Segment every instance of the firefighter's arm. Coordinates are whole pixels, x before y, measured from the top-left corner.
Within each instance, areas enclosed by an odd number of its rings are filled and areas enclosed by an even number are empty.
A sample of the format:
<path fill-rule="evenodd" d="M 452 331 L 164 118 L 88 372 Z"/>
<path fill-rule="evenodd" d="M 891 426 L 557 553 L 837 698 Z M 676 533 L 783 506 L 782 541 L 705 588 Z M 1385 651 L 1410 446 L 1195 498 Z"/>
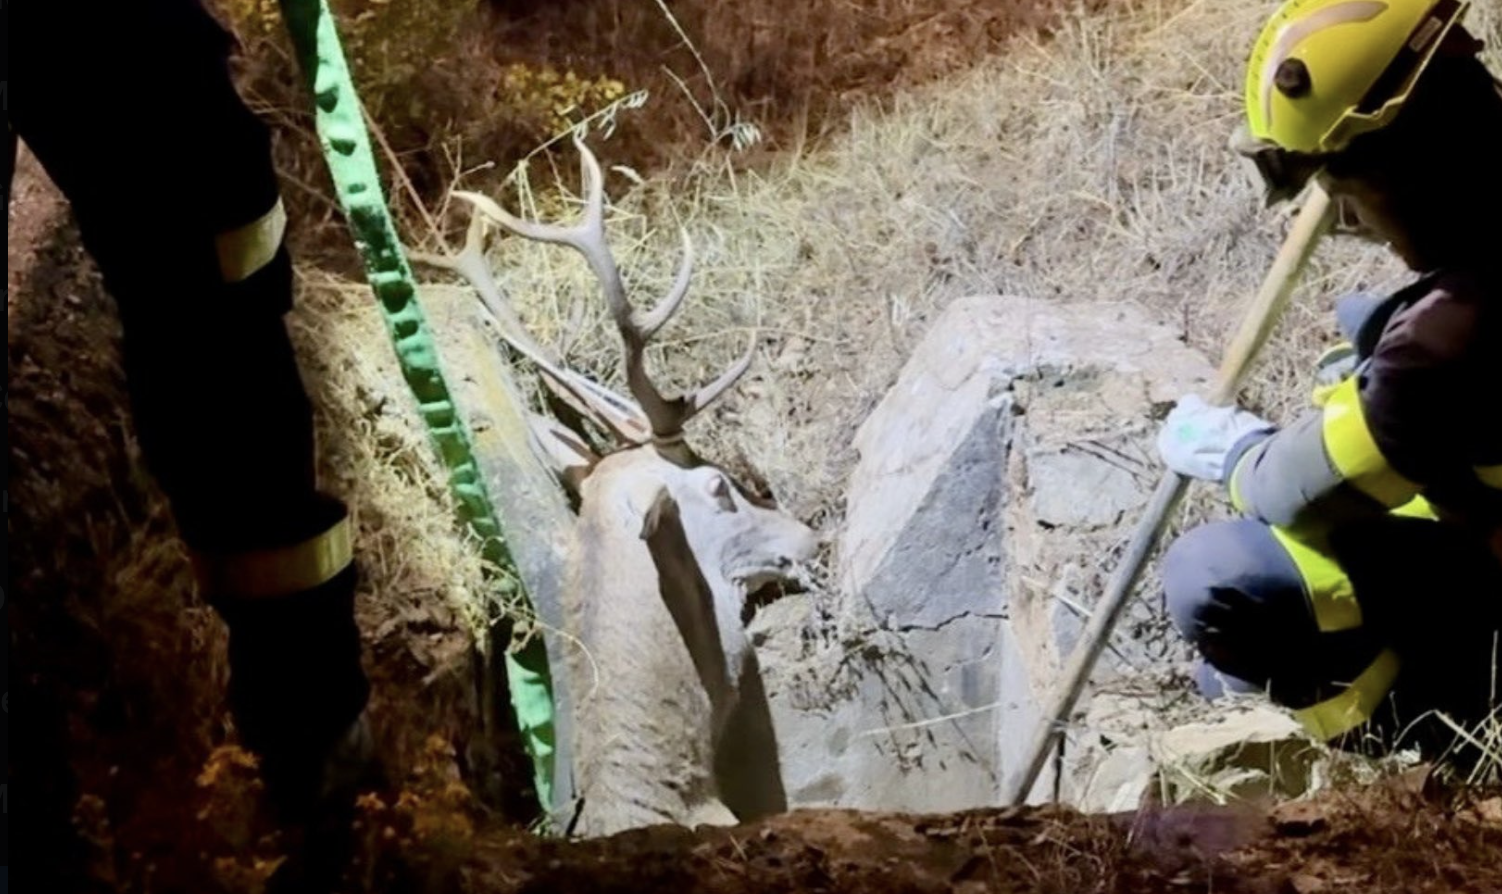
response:
<path fill-rule="evenodd" d="M 1438 470 L 1454 463 L 1453 450 L 1468 439 L 1463 434 L 1472 414 L 1461 404 L 1468 385 L 1465 362 L 1464 330 L 1448 312 L 1434 311 L 1431 315 L 1398 327 L 1378 344 L 1372 356 L 1342 379 L 1318 391 L 1318 405 L 1278 432 L 1254 434 L 1242 439 L 1228 455 L 1224 480 L 1233 505 L 1243 513 L 1282 527 L 1321 528 L 1347 520 L 1386 514 L 1410 503 Z"/>
<path fill-rule="evenodd" d="M 1419 486 L 1396 472 L 1373 441 L 1362 411 L 1360 379 L 1352 376 L 1333 389 L 1323 407 L 1305 412 L 1292 424 L 1273 433 L 1254 433 L 1238 443 L 1227 457 L 1225 483 L 1233 506 L 1240 512 L 1273 525 L 1304 530 L 1324 528 L 1350 520 L 1380 516 L 1409 502 L 1419 491 Z"/>

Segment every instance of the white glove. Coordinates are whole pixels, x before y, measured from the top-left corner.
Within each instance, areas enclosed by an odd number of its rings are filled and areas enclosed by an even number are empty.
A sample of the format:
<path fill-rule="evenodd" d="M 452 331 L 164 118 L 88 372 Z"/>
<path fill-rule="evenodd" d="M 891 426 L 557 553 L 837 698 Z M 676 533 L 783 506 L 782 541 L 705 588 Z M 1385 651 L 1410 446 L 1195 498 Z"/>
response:
<path fill-rule="evenodd" d="M 1220 407 L 1210 405 L 1196 394 L 1189 394 L 1181 398 L 1167 417 L 1157 439 L 1158 450 L 1166 465 L 1175 472 L 1189 477 L 1218 482 L 1222 480 L 1227 455 L 1241 438 L 1254 431 L 1276 429 L 1272 424 L 1251 413 L 1234 406 Z"/>

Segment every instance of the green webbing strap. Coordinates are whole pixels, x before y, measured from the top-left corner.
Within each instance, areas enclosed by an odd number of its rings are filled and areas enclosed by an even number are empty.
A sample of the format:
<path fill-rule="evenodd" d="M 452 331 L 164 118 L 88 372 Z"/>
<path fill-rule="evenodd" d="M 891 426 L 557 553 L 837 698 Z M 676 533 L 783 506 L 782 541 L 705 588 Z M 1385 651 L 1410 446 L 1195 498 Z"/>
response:
<path fill-rule="evenodd" d="M 302 71 L 314 98 L 316 127 L 339 198 L 391 336 L 401 368 L 441 457 L 450 470 L 450 482 L 463 518 L 481 538 L 485 557 L 503 571 L 498 586 L 503 596 L 527 598 L 472 450 L 470 438 L 443 376 L 436 349 L 417 298 L 415 283 L 386 206 L 361 109 L 326 0 L 279 0 Z M 506 663 L 511 700 L 519 728 L 533 764 L 537 793 L 545 814 L 552 811 L 555 732 L 549 666 L 542 637 L 532 636 L 521 650 L 507 652 Z"/>

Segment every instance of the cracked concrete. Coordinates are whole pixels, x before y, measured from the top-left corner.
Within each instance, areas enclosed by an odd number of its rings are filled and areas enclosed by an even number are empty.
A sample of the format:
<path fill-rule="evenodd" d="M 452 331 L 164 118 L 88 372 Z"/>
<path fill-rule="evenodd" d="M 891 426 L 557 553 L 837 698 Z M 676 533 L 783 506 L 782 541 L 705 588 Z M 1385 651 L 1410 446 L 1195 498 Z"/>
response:
<path fill-rule="evenodd" d="M 907 633 L 917 631 L 938 632 L 957 622 L 973 618 L 981 618 L 993 620 L 1005 620 L 1007 616 L 1003 613 L 988 614 L 984 613 L 965 612 L 947 618 L 934 625 L 909 624 L 894 628 L 899 633 Z"/>
<path fill-rule="evenodd" d="M 1130 305 L 1038 303 L 1011 296 L 977 296 L 952 302 L 917 346 L 892 388 L 859 429 L 853 445 L 858 452 L 837 552 L 832 636 L 811 635 L 809 596 L 794 597 L 762 609 L 751 625 L 777 732 L 788 805 L 948 811 L 997 804 L 1005 776 L 1016 766 L 1080 622 L 1062 603 L 1087 613 L 1103 578 L 1098 560 L 1120 542 L 1157 480 L 1151 412 L 1212 377 L 1211 366 Z M 1045 773 L 1032 800 L 1050 795 L 1055 781 Z"/>

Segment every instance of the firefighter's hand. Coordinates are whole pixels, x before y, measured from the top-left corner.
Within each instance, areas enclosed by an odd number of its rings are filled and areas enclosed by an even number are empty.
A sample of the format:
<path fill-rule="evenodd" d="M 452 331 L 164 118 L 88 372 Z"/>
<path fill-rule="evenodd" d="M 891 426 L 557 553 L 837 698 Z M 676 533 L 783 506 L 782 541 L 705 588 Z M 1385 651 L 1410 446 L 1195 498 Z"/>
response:
<path fill-rule="evenodd" d="M 1358 368 L 1360 361 L 1355 343 L 1368 333 L 1364 333 L 1384 299 L 1379 295 L 1366 292 L 1357 292 L 1340 296 L 1335 303 L 1335 315 L 1343 340 L 1327 349 L 1316 361 L 1311 401 L 1314 406 L 1323 407 L 1333 391 Z"/>
<path fill-rule="evenodd" d="M 1181 398 L 1167 417 L 1157 439 L 1158 450 L 1166 465 L 1179 474 L 1204 480 L 1218 482 L 1223 480 L 1226 458 L 1234 446 L 1245 436 L 1255 431 L 1271 431 L 1275 428 L 1271 423 L 1235 406 L 1219 407 L 1210 405 L 1195 393 Z"/>
<path fill-rule="evenodd" d="M 1325 350 L 1316 362 L 1313 386 L 1311 394 L 1311 402 L 1314 406 L 1323 407 L 1333 392 L 1342 382 L 1356 371 L 1359 361 L 1355 347 L 1349 342 L 1341 342 Z"/>

